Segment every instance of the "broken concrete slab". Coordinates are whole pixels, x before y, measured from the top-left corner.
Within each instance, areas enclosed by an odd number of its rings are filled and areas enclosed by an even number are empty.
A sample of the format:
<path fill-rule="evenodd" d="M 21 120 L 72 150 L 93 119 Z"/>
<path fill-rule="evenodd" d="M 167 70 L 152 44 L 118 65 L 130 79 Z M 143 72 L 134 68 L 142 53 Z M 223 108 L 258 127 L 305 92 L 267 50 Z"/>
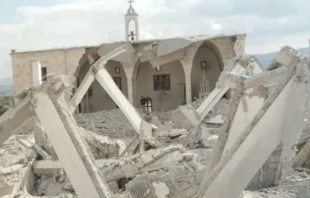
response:
<path fill-rule="evenodd" d="M 35 116 L 35 115 L 31 108 L 30 97 L 26 95 L 26 98 L 24 98 L 15 105 L 17 106 L 9 108 L 0 118 L 0 145 L 2 145 L 10 136 L 14 134 L 14 132 L 18 130 L 26 121 Z"/>
<path fill-rule="evenodd" d="M 40 122 L 44 128 L 58 156 L 64 167 L 66 172 L 70 179 L 75 190 L 80 197 L 92 197 L 96 198 L 109 197 L 111 193 L 108 188 L 103 182 L 96 169 L 96 167 L 93 163 L 92 158 L 89 154 L 85 145 L 85 143 L 73 118 L 71 112 L 68 108 L 63 91 L 59 97 L 59 98 L 51 96 L 43 92 L 39 92 L 34 95 L 37 103 L 35 110 Z M 55 79 L 52 87 L 48 87 L 51 95 L 57 93 L 67 85 L 64 79 Z M 83 190 L 87 187 L 88 191 Z M 53 123 L 49 121 L 53 119 Z M 53 98 L 53 103 L 51 100 Z"/>
<path fill-rule="evenodd" d="M 190 129 L 194 127 L 197 127 L 199 124 L 200 123 L 198 118 L 194 111 L 189 107 L 187 106 L 183 106 L 181 107 L 180 107 L 176 110 L 173 112 L 172 117 L 173 122 L 174 120 L 175 125 L 180 126 L 185 129 Z"/>
<path fill-rule="evenodd" d="M 36 161 L 33 165 L 33 172 L 38 175 L 50 175 L 55 173 L 56 174 L 61 174 L 63 171 L 63 166 L 59 161 L 47 160 L 39 160 L 41 161 Z"/>
<path fill-rule="evenodd" d="M 287 85 L 283 84 L 282 86 L 286 85 L 283 91 L 280 91 L 282 87 L 279 87 L 277 91 L 273 94 L 281 93 L 280 94 L 271 105 L 264 116 L 263 112 L 259 112 L 258 114 L 261 118 L 253 129 L 253 132 L 246 138 L 244 142 L 240 140 L 238 142 L 240 145 L 239 149 L 231 149 L 228 154 L 222 160 L 224 163 L 227 159 L 226 157 L 232 155 L 232 159 L 225 165 L 220 174 L 210 185 L 206 190 L 206 194 L 199 194 L 199 197 L 226 197 L 228 192 L 230 197 L 238 197 L 241 192 L 253 177 L 268 157 L 279 144 L 282 138 L 282 130 L 284 125 L 291 130 L 296 126 L 291 122 L 287 122 L 286 116 L 291 116 L 291 118 L 297 125 L 302 119 L 298 116 L 294 118 L 296 112 L 302 112 L 303 106 L 302 102 L 291 103 L 291 100 L 299 99 L 300 100 L 304 99 L 306 92 L 300 93 L 294 88 L 297 86 L 303 86 L 303 83 L 299 84 L 292 78 Z M 286 103 L 295 104 L 294 108 L 291 105 L 288 110 L 282 108 L 288 104 Z M 238 177 L 238 182 L 236 183 L 233 177 Z M 272 118 L 274 124 L 270 125 L 269 122 Z M 270 104 L 271 99 L 263 105 Z M 291 79 L 292 71 L 288 78 Z M 227 190 L 220 191 L 217 189 L 225 189 Z M 244 152 L 250 152 L 246 156 Z M 239 138 L 245 139 L 244 135 Z M 277 118 L 274 117 L 275 113 L 277 114 Z M 264 149 L 256 149 L 260 147 Z M 247 160 L 247 164 L 243 162 Z M 231 170 L 235 170 L 232 173 Z"/>
<path fill-rule="evenodd" d="M 275 61 L 283 65 L 288 66 L 292 63 L 292 61 L 296 59 L 300 54 L 300 52 L 299 51 L 288 46 L 284 46 L 286 47 L 281 48 L 280 52 L 278 52 L 274 58 L 274 62 Z"/>

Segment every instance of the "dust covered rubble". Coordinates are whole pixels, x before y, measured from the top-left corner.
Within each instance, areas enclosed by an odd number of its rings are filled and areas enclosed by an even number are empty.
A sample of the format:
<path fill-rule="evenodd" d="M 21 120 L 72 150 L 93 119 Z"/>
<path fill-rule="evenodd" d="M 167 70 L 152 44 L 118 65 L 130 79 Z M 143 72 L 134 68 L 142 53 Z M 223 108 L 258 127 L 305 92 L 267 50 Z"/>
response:
<path fill-rule="evenodd" d="M 241 194 L 239 198 L 309 198 L 310 196 L 310 177 L 309 172 L 301 171 L 295 171 L 292 175 L 288 177 L 283 179 L 279 185 L 255 191 L 244 191 L 242 195 Z"/>
<path fill-rule="evenodd" d="M 201 125 L 199 129 L 199 134 L 192 147 L 188 147 L 189 141 L 193 141 L 193 139 L 188 139 L 189 133 L 187 130 L 176 127 L 171 120 L 171 112 L 154 112 L 148 115 L 151 117 L 150 122 L 158 126 L 158 130 L 154 134 L 154 138 L 157 143 L 158 149 L 154 150 L 149 150 L 142 154 L 137 154 L 119 159 L 119 154 L 124 150 L 125 144 L 119 140 L 113 140 L 109 138 L 123 139 L 130 138 L 136 133 L 119 108 L 111 111 L 103 111 L 95 113 L 76 115 L 77 123 L 86 130 L 81 130 L 88 145 L 96 160 L 97 165 L 100 171 L 108 183 L 109 188 L 116 194 L 119 193 L 120 197 L 149 197 L 153 195 L 155 197 L 178 197 L 180 193 L 185 197 L 193 197 L 197 191 L 201 178 L 200 171 L 209 166 L 208 163 L 212 162 L 213 149 L 218 137 L 218 130 L 221 125 L 213 125 L 206 122 Z M 36 174 L 33 188 L 20 192 L 19 197 L 66 197 L 75 198 L 76 196 L 69 180 L 62 168 L 56 166 L 57 162 L 53 168 L 44 173 Z M 25 149 L 19 145 L 15 137 L 13 137 L 0 147 L 0 169 L 9 167 L 13 165 L 19 165 L 19 167 L 26 167 L 23 162 L 27 161 L 27 156 L 34 152 L 32 149 Z M 286 188 L 283 183 L 283 187 L 273 188 L 257 191 L 244 191 L 243 198 L 255 198 L 268 197 L 272 198 L 289 197 L 297 197 L 298 192 L 294 194 L 291 188 Z M 221 115 L 224 119 L 227 105 L 229 101 L 226 99 L 222 99 L 219 106 L 216 106 L 211 113 L 211 117 Z M 18 182 L 22 179 L 19 174 L 15 174 L 14 171 L 10 171 L 5 180 L 1 180 L 0 186 Z M 18 134 L 23 134 L 27 138 L 33 138 L 33 134 L 30 134 L 31 126 L 25 126 L 26 128 Z M 298 182 L 308 181 L 309 176 L 306 176 Z M 144 190 L 143 193 L 136 194 L 138 188 Z M 291 185 L 301 186 L 297 182 Z M 140 112 L 142 116 L 146 115 L 142 112 Z M 295 180 L 289 177 L 289 181 Z M 36 162 L 43 162 L 41 159 Z"/>
<path fill-rule="evenodd" d="M 137 154 L 120 160 L 119 156 L 125 148 L 125 144 L 120 139 L 130 138 L 136 133 L 119 108 L 111 111 L 104 111 L 88 114 L 80 114 L 75 116 L 78 124 L 83 127 L 81 131 L 90 149 L 94 156 L 101 171 L 106 178 L 110 188 L 115 193 L 123 192 L 128 189 L 127 185 L 129 181 L 135 182 L 136 177 L 140 178 L 147 175 L 151 172 L 160 172 L 164 174 L 170 174 L 168 170 L 178 167 L 178 169 L 191 170 L 191 174 L 202 168 L 204 163 L 200 163 L 202 159 L 206 157 L 205 152 L 200 149 L 190 152 L 186 152 L 189 139 L 187 139 L 189 133 L 185 129 L 177 128 L 171 120 L 171 112 L 157 112 L 147 115 L 140 111 L 141 116 L 150 116 L 150 122 L 158 126 L 158 130 L 154 133 L 154 139 L 157 143 L 158 149 L 148 151 L 142 155 Z M 60 197 L 74 197 L 74 191 L 72 186 L 64 171 L 61 168 L 57 170 L 56 161 L 54 167 L 46 172 L 39 174 L 35 171 L 32 187 L 20 192 L 20 197 L 30 197 L 34 196 L 45 197 L 55 196 Z M 33 149 L 25 149 L 16 141 L 16 137 L 22 137 L 33 140 L 33 133 L 35 120 L 31 119 L 16 133 L 21 135 L 13 136 L 2 146 L 0 151 L 9 159 L 15 159 L 11 162 L 2 158 L 2 167 L 9 167 L 17 163 L 19 168 L 25 168 L 29 160 L 27 160 L 27 155 L 32 154 L 32 158 L 36 158 L 38 162 L 43 162 L 41 156 L 36 153 Z M 0 186 L 21 182 L 22 178 L 20 172 L 9 171 Z M 48 154 L 52 155 L 51 151 L 46 149 L 49 145 L 42 145 L 41 149 L 45 150 Z M 8 151 L 7 146 L 13 147 Z M 35 167 L 36 162 L 31 165 Z M 111 166 L 116 168 L 111 170 Z M 210 151 L 208 154 L 210 160 Z M 110 159 L 107 161 L 102 159 Z M 133 169 L 133 173 L 129 171 Z M 114 138 L 119 140 L 113 140 Z M 105 135 L 110 137 L 102 136 Z"/>

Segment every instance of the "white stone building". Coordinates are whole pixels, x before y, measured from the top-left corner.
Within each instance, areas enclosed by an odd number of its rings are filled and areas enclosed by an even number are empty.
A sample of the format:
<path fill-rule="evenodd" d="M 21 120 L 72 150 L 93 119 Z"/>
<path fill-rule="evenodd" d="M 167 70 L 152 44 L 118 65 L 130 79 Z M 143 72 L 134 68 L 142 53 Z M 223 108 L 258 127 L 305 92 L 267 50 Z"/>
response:
<path fill-rule="evenodd" d="M 108 61 L 106 67 L 117 84 L 124 94 L 134 106 L 139 107 L 141 97 L 148 97 L 152 99 L 152 105 L 153 111 L 167 111 L 172 110 L 183 104 L 192 102 L 196 98 L 202 96 L 200 88 L 201 83 L 207 84 L 205 92 L 213 89 L 226 61 L 236 56 L 245 54 L 245 41 L 246 35 L 242 34 L 238 35 L 202 35 L 189 37 L 147 40 L 139 40 L 139 32 L 138 16 L 131 4 L 125 16 L 125 30 L 126 36 L 124 41 L 93 46 L 75 47 L 69 48 L 22 52 L 11 52 L 13 69 L 14 89 L 16 94 L 24 89 L 37 84 L 42 80 L 39 76 L 53 73 L 57 75 L 67 74 L 77 87 L 83 79 L 91 65 L 101 57 L 114 49 L 127 43 L 131 43 L 131 48 L 126 52 Z M 79 108 L 79 112 L 86 113 L 117 108 L 113 101 L 97 82 L 94 82 L 82 102 Z M 130 30 L 129 25 L 132 21 L 135 26 L 134 30 Z"/>

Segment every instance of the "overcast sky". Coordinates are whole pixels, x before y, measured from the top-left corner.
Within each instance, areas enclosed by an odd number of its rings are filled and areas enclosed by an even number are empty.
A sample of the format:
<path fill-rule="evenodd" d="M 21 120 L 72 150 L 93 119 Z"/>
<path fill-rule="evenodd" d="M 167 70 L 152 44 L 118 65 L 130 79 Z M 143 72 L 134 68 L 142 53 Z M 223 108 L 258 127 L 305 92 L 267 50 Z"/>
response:
<path fill-rule="evenodd" d="M 265 53 L 278 50 L 281 46 L 290 45 L 296 48 L 309 46 L 310 30 L 310 0 L 257 0 L 253 1 L 247 0 L 135 0 L 134 7 L 139 14 L 140 30 L 140 39 L 161 38 L 205 34 L 228 34 L 247 33 L 246 48 L 246 53 Z M 2 0 L 0 8 L 0 78 L 11 76 L 11 62 L 9 54 L 11 48 L 17 51 L 97 44 L 116 41 L 125 40 L 124 25 L 124 15 L 128 7 L 127 0 Z"/>

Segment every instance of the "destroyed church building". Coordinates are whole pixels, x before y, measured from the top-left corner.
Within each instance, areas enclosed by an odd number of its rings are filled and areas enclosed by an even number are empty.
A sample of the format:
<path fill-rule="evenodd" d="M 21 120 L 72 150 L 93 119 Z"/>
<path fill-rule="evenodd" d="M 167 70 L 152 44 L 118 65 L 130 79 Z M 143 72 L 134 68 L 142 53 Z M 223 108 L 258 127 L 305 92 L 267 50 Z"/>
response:
<path fill-rule="evenodd" d="M 42 197 L 75 198 L 276 198 L 310 198 L 310 162 L 309 157 L 310 149 L 310 102 L 309 98 L 310 88 L 310 57 L 302 54 L 297 50 L 285 45 L 272 59 L 279 67 L 265 72 L 256 57 L 244 55 L 245 35 L 219 36 L 202 36 L 146 41 L 139 41 L 138 17 L 130 2 L 130 7 L 125 17 L 126 41 L 96 46 L 32 52 L 12 52 L 15 89 L 14 104 L 0 118 L 0 197 L 6 198 L 19 197 L 25 198 Z M 134 32 L 128 28 L 131 21 L 135 23 Z"/>
<path fill-rule="evenodd" d="M 14 86 L 15 94 L 29 87 L 39 85 L 41 81 L 46 80 L 46 75 L 51 74 L 69 76 L 74 86 L 78 87 L 87 73 L 91 65 L 103 56 L 115 49 L 127 43 L 131 43 L 131 48 L 124 53 L 115 57 L 108 61 L 106 67 L 116 83 L 122 92 L 135 107 L 141 107 L 140 101 L 142 97 L 151 99 L 150 108 L 154 111 L 169 111 L 175 109 L 181 105 L 188 104 L 197 99 L 207 95 L 214 88 L 220 74 L 226 61 L 236 56 L 244 55 L 245 51 L 245 43 L 246 35 L 217 35 L 215 36 L 203 35 L 188 37 L 165 39 L 139 40 L 139 32 L 138 15 L 131 4 L 125 16 L 125 25 L 126 41 L 122 41 L 113 43 L 108 43 L 96 46 L 74 47 L 59 49 L 55 49 L 21 52 L 16 51 L 11 53 L 13 69 Z M 117 106 L 96 80 L 90 88 L 78 108 L 78 113 L 84 113 L 95 112 L 103 110 L 111 110 L 117 108 Z M 260 73 L 262 68 L 249 68 L 248 74 Z M 134 23 L 135 28 L 132 32 L 130 28 L 130 23 Z"/>

